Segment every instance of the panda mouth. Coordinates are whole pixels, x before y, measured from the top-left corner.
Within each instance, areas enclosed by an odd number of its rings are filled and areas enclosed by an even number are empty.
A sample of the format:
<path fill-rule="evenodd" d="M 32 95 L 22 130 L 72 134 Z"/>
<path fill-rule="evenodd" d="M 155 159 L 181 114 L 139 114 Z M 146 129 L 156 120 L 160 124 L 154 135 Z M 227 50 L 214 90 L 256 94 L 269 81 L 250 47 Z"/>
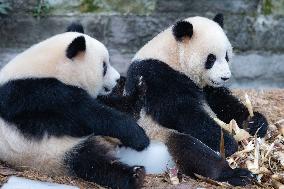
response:
<path fill-rule="evenodd" d="M 109 88 L 105 87 L 104 88 L 105 92 L 110 92 L 111 90 Z"/>
<path fill-rule="evenodd" d="M 222 84 L 218 82 L 216 82 L 210 79 L 210 82 L 213 84 L 218 86 Z"/>

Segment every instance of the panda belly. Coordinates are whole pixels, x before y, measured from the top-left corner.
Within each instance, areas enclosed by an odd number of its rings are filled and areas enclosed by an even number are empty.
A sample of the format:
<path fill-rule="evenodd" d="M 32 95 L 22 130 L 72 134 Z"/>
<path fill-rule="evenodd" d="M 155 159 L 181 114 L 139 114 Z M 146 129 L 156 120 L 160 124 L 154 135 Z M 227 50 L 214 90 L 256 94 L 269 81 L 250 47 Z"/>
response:
<path fill-rule="evenodd" d="M 165 144 L 169 135 L 172 130 L 164 128 L 154 121 L 150 116 L 146 115 L 145 111 L 142 109 L 140 113 L 140 117 L 137 123 L 143 128 L 151 140 L 150 145 L 144 150 L 140 152 L 134 150 L 130 148 L 120 147 L 122 148 L 117 148 L 116 155 L 120 160 L 122 162 L 127 164 L 131 166 L 137 165 L 141 165 L 145 167 L 147 174 L 155 174 L 164 173 L 167 169 L 176 166 L 171 155 L 169 152 L 168 148 Z"/>
<path fill-rule="evenodd" d="M 41 139 L 37 140 L 33 140 L 29 139 L 21 134 L 16 128 L 16 127 L 6 122 L 0 117 L 0 159 L 18 168 L 28 168 L 33 169 L 49 174 L 64 174 L 68 172 L 64 167 L 64 157 L 65 153 L 69 151 L 75 146 L 85 140 L 81 138 L 65 137 L 49 137 L 45 136 Z"/>

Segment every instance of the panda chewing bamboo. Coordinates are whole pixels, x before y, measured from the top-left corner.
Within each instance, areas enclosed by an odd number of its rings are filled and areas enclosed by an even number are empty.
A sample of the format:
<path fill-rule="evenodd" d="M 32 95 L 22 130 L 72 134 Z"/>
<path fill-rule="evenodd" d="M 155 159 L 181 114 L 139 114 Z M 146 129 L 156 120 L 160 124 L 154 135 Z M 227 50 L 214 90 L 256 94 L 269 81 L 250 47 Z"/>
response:
<path fill-rule="evenodd" d="M 232 76 L 229 66 L 233 55 L 232 47 L 223 29 L 223 14 L 217 14 L 213 20 L 202 17 L 192 17 L 179 21 L 160 33 L 141 48 L 134 57 L 128 71 L 125 86 L 125 94 L 132 95 L 141 77 L 147 89 L 140 110 L 140 115 L 138 123 L 146 132 L 152 141 L 149 148 L 139 153 L 123 148 L 118 149 L 118 157 L 130 165 L 137 163 L 145 166 L 148 173 L 160 165 L 160 171 L 166 171 L 166 164 L 161 165 L 157 163 L 152 165 L 148 162 L 159 162 L 159 158 L 163 158 L 163 162 L 174 162 L 181 172 L 190 175 L 198 174 L 215 180 L 228 182 L 233 185 L 245 185 L 251 182 L 253 175 L 246 169 L 237 168 L 231 169 L 225 159 L 219 153 L 220 144 L 221 128 L 212 118 L 216 117 L 228 124 L 234 118 L 240 127 L 245 123 L 248 125 L 248 132 L 253 135 L 259 128 L 258 136 L 263 137 L 266 133 L 268 124 L 265 117 L 258 112 L 254 112 L 254 116 L 250 117 L 247 108 L 222 85 Z M 224 143 L 226 158 L 238 150 L 238 143 L 228 132 L 224 131 Z M 160 146 L 160 150 L 164 157 L 147 153 L 151 147 L 156 145 L 156 140 Z"/>

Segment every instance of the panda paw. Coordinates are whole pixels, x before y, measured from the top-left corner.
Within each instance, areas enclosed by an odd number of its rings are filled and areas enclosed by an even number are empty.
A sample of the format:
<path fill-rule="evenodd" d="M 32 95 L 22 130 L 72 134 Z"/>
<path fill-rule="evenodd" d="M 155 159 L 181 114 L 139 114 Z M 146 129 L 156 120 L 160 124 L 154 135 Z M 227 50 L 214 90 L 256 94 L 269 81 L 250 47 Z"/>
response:
<path fill-rule="evenodd" d="M 237 169 L 232 169 L 232 172 L 229 174 L 224 174 L 224 177 L 218 180 L 224 182 L 228 182 L 230 184 L 234 186 L 244 186 L 250 184 L 251 184 L 256 180 L 255 175 L 252 174 L 249 170 L 241 168 L 235 168 Z"/>
<path fill-rule="evenodd" d="M 145 169 L 143 166 L 135 166 L 131 167 L 132 169 L 130 177 L 129 185 L 132 186 L 129 188 L 137 189 L 141 188 L 143 185 L 144 179 L 146 174 Z"/>
<path fill-rule="evenodd" d="M 132 131 L 130 135 L 121 139 L 121 141 L 123 144 L 123 145 L 134 149 L 138 151 L 141 151 L 148 147 L 150 143 L 150 139 L 149 138 L 146 134 L 143 128 L 142 128 L 138 125 L 136 125 L 136 126 L 132 128 Z"/>
<path fill-rule="evenodd" d="M 258 112 L 254 112 L 254 116 L 247 121 L 248 128 L 248 132 L 252 135 L 255 135 L 256 131 L 257 133 L 257 137 L 261 137 L 262 138 L 266 135 L 268 127 L 268 123 L 266 119 L 262 114 Z"/>

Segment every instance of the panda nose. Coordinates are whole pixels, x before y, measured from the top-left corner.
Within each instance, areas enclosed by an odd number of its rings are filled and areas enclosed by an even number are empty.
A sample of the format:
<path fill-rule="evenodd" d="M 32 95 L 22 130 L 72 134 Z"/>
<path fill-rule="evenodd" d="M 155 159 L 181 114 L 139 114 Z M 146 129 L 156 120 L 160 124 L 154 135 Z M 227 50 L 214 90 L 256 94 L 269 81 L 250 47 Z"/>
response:
<path fill-rule="evenodd" d="M 221 79 L 225 81 L 229 79 L 229 77 L 221 77 Z"/>

